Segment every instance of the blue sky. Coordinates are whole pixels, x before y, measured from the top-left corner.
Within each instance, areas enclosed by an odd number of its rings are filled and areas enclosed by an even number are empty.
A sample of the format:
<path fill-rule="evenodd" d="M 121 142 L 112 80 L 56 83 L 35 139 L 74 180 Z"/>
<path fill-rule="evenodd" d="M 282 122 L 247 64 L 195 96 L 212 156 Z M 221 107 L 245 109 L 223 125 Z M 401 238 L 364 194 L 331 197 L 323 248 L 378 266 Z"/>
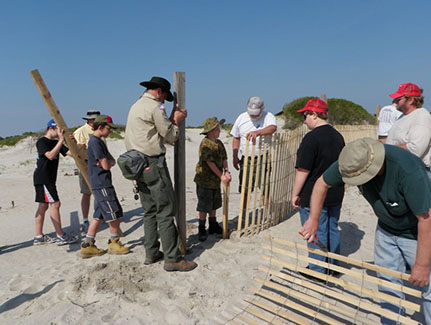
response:
<path fill-rule="evenodd" d="M 125 124 L 129 108 L 145 89 L 138 84 L 156 75 L 172 80 L 174 71 L 184 71 L 186 75 L 186 106 L 189 112 L 186 125 L 200 125 L 206 117 L 216 116 L 232 123 L 239 114 L 245 110 L 248 96 L 260 96 L 265 100 L 266 109 L 275 113 L 280 111 L 283 105 L 298 97 L 325 94 L 329 97 L 345 98 L 354 101 L 374 114 L 376 105 L 385 105 L 390 102 L 389 93 L 394 92 L 401 82 L 414 82 L 424 89 L 425 107 L 430 108 L 431 80 L 431 34 L 431 1 L 332 1 L 253 1 L 249 0 L 125 1 L 94 0 L 54 1 L 16 1 L 0 1 L 0 136 L 4 137 L 28 131 L 43 130 L 50 115 L 29 75 L 31 70 L 38 69 L 45 81 L 68 126 L 77 126 L 84 122 L 81 118 L 88 109 L 98 108 L 104 113 L 111 115 L 116 123 Z"/>

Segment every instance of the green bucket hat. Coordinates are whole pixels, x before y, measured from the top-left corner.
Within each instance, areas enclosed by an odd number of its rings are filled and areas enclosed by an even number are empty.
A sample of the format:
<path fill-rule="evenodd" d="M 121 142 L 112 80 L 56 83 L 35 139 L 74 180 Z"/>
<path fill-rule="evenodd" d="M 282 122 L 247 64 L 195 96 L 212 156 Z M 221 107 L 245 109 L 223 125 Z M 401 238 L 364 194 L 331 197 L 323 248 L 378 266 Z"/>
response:
<path fill-rule="evenodd" d="M 207 118 L 202 125 L 202 127 L 205 129 L 199 134 L 203 134 L 205 135 L 209 132 L 213 130 L 217 127 L 218 124 L 223 125 L 225 121 L 225 119 L 221 119 L 219 122 L 216 117 L 210 117 L 212 118 Z"/>

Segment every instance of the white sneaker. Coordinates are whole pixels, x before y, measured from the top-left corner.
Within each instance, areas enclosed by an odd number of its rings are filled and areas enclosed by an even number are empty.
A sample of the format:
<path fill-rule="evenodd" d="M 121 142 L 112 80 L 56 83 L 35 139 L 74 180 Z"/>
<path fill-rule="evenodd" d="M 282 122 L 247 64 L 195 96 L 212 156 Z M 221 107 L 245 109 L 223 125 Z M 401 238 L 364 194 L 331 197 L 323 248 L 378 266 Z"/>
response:
<path fill-rule="evenodd" d="M 61 237 L 57 236 L 55 240 L 55 243 L 59 246 L 71 244 L 76 242 L 79 240 L 78 236 L 72 236 L 65 233 L 63 233 L 63 235 Z"/>
<path fill-rule="evenodd" d="M 55 241 L 56 240 L 51 237 L 43 234 L 42 237 L 38 238 L 39 237 L 34 237 L 33 244 L 34 245 L 41 245 L 45 244 L 54 243 Z"/>

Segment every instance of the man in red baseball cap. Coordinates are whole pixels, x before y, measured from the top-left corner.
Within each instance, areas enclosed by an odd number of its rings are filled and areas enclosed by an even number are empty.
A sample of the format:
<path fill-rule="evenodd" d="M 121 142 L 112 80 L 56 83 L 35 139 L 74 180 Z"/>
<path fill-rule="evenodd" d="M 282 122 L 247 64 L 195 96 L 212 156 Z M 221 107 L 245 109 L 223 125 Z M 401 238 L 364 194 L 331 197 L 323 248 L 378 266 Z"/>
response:
<path fill-rule="evenodd" d="M 338 157 L 345 144 L 344 140 L 341 134 L 328 124 L 328 107 L 326 102 L 317 98 L 309 100 L 304 107 L 296 112 L 303 114 L 304 122 L 311 131 L 305 135 L 301 143 L 297 152 L 296 171 L 292 194 L 292 205 L 295 209 L 299 209 L 302 226 L 308 220 L 310 211 L 310 200 L 313 187 L 316 181 L 329 166 L 338 159 Z M 338 229 L 338 224 L 344 192 L 344 186 L 330 188 L 324 203 L 319 219 L 318 229 L 316 233 L 322 244 L 326 246 L 330 252 L 340 254 L 340 233 Z M 322 273 L 328 273 L 328 270 L 324 267 L 313 264 L 309 264 L 308 269 Z M 310 257 L 325 262 L 327 261 L 326 257 L 310 253 Z M 320 279 L 304 273 L 300 273 L 304 276 L 319 281 Z M 338 272 L 330 270 L 329 274 L 336 276 Z M 316 245 L 309 243 L 309 247 L 317 248 Z M 336 264 L 335 260 L 330 259 L 329 262 Z"/>
<path fill-rule="evenodd" d="M 423 107 L 424 99 L 422 95 L 423 90 L 413 83 L 402 83 L 396 92 L 388 96 L 392 97 L 397 105 L 397 110 L 403 113 L 390 129 L 386 143 L 398 146 L 407 150 L 419 157 L 424 163 L 427 170 L 427 174 L 431 182 L 431 173 L 430 169 L 431 163 L 431 114 Z"/>

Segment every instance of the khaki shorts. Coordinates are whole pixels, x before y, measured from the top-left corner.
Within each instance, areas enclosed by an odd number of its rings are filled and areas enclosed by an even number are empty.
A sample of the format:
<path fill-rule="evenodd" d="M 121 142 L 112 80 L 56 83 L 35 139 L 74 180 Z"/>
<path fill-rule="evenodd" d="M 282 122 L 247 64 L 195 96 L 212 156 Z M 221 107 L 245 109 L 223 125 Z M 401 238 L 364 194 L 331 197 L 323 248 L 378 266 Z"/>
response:
<path fill-rule="evenodd" d="M 80 171 L 79 176 L 79 181 L 80 189 L 80 193 L 85 194 L 91 194 L 91 190 L 90 190 L 81 173 Z"/>

